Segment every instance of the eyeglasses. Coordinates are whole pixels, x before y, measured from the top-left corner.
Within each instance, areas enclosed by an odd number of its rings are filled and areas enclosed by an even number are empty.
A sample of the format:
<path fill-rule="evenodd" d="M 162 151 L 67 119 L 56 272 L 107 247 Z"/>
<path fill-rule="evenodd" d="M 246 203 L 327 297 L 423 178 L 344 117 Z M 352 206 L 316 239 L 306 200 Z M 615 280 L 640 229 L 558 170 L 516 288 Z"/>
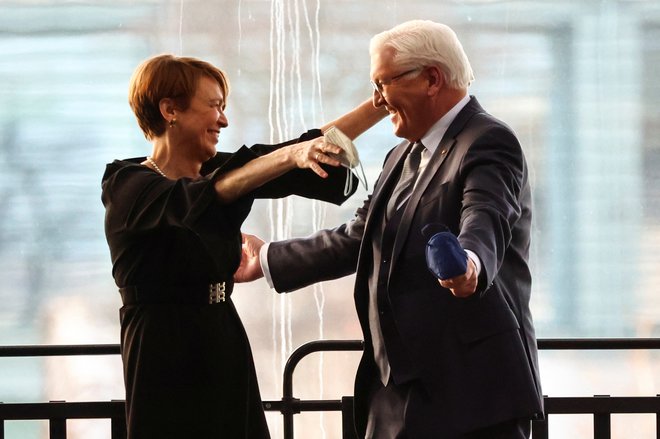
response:
<path fill-rule="evenodd" d="M 395 81 L 402 78 L 407 75 L 417 72 L 421 72 L 425 67 L 417 67 L 412 69 L 411 69 L 392 77 L 392 78 L 386 80 L 382 80 L 378 82 L 374 82 L 372 79 L 370 82 L 374 90 L 382 96 L 383 92 L 383 87 L 389 85 Z"/>

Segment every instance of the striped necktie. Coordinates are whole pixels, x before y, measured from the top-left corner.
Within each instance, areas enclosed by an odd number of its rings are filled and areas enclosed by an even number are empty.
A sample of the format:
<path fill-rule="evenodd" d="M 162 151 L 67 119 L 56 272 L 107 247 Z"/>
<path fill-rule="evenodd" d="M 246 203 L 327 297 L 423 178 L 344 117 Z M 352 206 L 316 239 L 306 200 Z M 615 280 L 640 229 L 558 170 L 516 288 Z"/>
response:
<path fill-rule="evenodd" d="M 388 202 L 386 210 L 386 218 L 389 219 L 400 206 L 405 202 L 412 192 L 418 174 L 422 151 L 424 150 L 424 145 L 419 141 L 414 143 L 404 162 L 402 171 L 399 180 L 392 193 Z"/>

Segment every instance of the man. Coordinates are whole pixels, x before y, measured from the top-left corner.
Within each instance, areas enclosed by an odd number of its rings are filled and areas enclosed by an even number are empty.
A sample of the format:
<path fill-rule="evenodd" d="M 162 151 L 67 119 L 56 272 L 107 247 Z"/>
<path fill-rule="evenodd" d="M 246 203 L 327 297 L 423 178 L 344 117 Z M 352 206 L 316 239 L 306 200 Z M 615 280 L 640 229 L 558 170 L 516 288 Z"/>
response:
<path fill-rule="evenodd" d="M 307 238 L 275 242 L 262 247 L 259 238 L 245 235 L 247 277 L 261 277 L 260 264 L 277 292 L 291 291 L 319 281 L 340 277 L 356 271 L 355 302 L 366 345 L 355 382 L 355 422 L 359 438 L 459 438 L 466 439 L 529 438 L 530 420 L 543 414 L 534 331 L 529 307 L 531 280 L 528 262 L 531 220 L 531 198 L 526 161 L 515 134 L 503 123 L 488 114 L 466 90 L 473 79 L 471 66 L 454 32 L 445 25 L 416 19 L 372 37 L 370 48 L 374 106 L 388 109 L 396 136 L 406 139 L 389 152 L 373 193 L 351 221 L 332 230 L 323 230 Z M 425 249 L 429 235 L 421 232 L 426 225 L 440 223 L 454 233 L 467 255 L 467 272 L 449 279 L 436 279 L 427 268 Z M 262 250 L 262 263 L 256 263 L 255 252 Z M 400 188 L 411 179 L 410 190 Z"/>

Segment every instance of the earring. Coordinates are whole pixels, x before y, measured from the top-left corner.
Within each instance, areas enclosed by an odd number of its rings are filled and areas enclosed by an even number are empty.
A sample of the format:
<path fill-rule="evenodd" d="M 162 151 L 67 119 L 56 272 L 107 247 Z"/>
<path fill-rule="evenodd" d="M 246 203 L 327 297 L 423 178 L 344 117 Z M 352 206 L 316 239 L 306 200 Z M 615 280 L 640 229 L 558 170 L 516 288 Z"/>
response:
<path fill-rule="evenodd" d="M 171 128 L 175 126 L 176 124 L 176 118 L 174 118 L 168 122 L 169 127 Z"/>

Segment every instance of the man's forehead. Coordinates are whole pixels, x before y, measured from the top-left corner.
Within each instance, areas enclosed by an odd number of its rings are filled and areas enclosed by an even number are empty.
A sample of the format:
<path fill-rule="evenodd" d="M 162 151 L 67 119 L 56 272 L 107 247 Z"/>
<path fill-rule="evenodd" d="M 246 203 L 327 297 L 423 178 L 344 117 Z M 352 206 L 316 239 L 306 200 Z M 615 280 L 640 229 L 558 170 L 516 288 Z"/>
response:
<path fill-rule="evenodd" d="M 384 47 L 374 52 L 371 56 L 371 69 L 372 73 L 378 69 L 386 68 L 390 66 L 394 65 L 394 59 L 395 53 L 394 49 L 388 47 Z"/>

